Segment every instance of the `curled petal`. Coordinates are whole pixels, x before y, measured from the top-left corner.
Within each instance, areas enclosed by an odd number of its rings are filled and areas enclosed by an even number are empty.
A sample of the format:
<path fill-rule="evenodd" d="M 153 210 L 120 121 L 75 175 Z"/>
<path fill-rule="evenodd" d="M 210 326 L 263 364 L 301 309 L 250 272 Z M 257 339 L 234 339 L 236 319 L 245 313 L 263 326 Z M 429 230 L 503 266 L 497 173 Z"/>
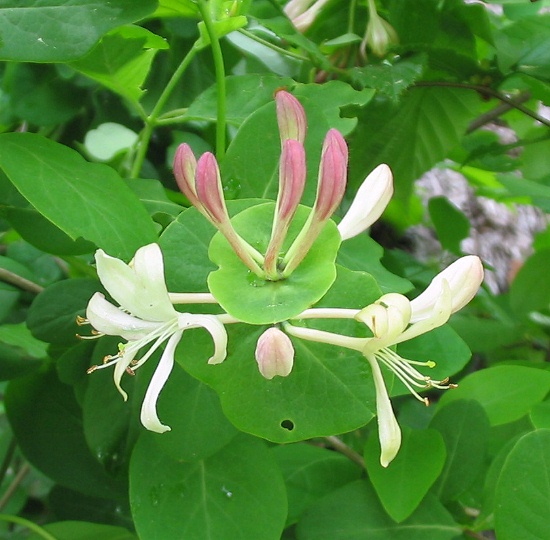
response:
<path fill-rule="evenodd" d="M 383 467 L 387 467 L 397 454 L 401 444 L 401 431 L 394 413 L 380 368 L 375 358 L 371 355 L 367 355 L 366 358 L 371 366 L 376 394 L 376 405 L 379 433 L 379 437 L 381 449 L 380 462 Z"/>
<path fill-rule="evenodd" d="M 386 346 L 394 343 L 396 338 L 406 329 L 410 321 L 411 311 L 410 302 L 405 296 L 395 293 L 390 293 L 382 296 L 377 302 L 366 307 L 355 316 L 355 319 L 364 323 L 370 328 L 377 340 L 377 346 L 380 347 Z"/>
<path fill-rule="evenodd" d="M 122 377 L 126 371 L 133 361 L 138 351 L 138 348 L 132 348 L 127 351 L 123 353 L 116 363 L 114 368 L 113 377 L 116 388 L 123 397 L 124 401 L 127 401 L 128 396 L 126 392 L 122 389 L 121 384 Z"/>
<path fill-rule="evenodd" d="M 137 340 L 145 337 L 159 326 L 158 322 L 145 321 L 126 313 L 106 300 L 103 294 L 98 292 L 93 295 L 88 304 L 86 312 L 86 317 L 94 329 L 103 334 L 116 336 L 120 336 L 127 340 Z"/>
<path fill-rule="evenodd" d="M 429 315 L 415 322 L 400 335 L 393 343 L 400 343 L 428 332 L 446 323 L 452 314 L 452 294 L 447 280 L 441 280 L 438 284 L 439 290 Z"/>
<path fill-rule="evenodd" d="M 272 327 L 267 330 L 259 337 L 255 352 L 255 356 L 259 370 L 263 377 L 269 380 L 276 376 L 281 376 L 285 377 L 289 375 L 292 369 L 294 360 L 294 348 L 291 341 L 288 336 L 276 327 Z"/>
<path fill-rule="evenodd" d="M 149 244 L 138 249 L 132 262 L 129 266 L 121 260 L 110 256 L 100 249 L 95 254 L 98 275 L 103 285 L 114 299 L 126 310 L 137 317 L 150 321 L 166 321 L 174 317 L 176 313 L 169 298 L 164 278 L 164 270 L 162 253 L 158 244 Z"/>
<path fill-rule="evenodd" d="M 277 119 L 280 133 L 281 143 L 289 139 L 293 139 L 298 141 L 304 143 L 307 130 L 307 122 L 305 112 L 299 101 L 291 94 L 283 90 L 279 90 L 275 95 L 277 115 Z"/>
<path fill-rule="evenodd" d="M 351 238 L 364 231 L 378 219 L 385 209 L 393 194 L 393 180 L 390 168 L 386 164 L 381 164 L 369 174 L 360 187 L 348 211 L 338 226 L 339 231 L 343 240 Z"/>
<path fill-rule="evenodd" d="M 175 349 L 181 338 L 183 331 L 180 330 L 174 333 L 170 338 L 167 343 L 158 365 L 152 377 L 146 392 L 142 405 L 140 417 L 142 423 L 147 429 L 158 433 L 162 433 L 170 430 L 170 427 L 161 423 L 157 415 L 156 406 L 159 395 L 171 372 L 173 367 Z"/>
<path fill-rule="evenodd" d="M 178 316 L 178 325 L 180 329 L 184 330 L 188 328 L 194 328 L 201 327 L 206 329 L 210 334 L 214 343 L 214 354 L 208 361 L 209 364 L 218 364 L 224 361 L 227 355 L 227 334 L 224 326 L 216 316 L 212 315 L 198 315 L 185 313 Z"/>
<path fill-rule="evenodd" d="M 434 304 L 441 292 L 442 286 L 442 281 L 446 281 L 450 289 L 451 299 L 451 313 L 458 311 L 468 303 L 476 294 L 483 280 L 484 273 L 481 261 L 477 256 L 470 255 L 459 259 L 437 275 L 434 278 L 426 290 L 411 302 L 412 313 L 411 322 L 415 322 L 429 316 L 433 309 Z"/>

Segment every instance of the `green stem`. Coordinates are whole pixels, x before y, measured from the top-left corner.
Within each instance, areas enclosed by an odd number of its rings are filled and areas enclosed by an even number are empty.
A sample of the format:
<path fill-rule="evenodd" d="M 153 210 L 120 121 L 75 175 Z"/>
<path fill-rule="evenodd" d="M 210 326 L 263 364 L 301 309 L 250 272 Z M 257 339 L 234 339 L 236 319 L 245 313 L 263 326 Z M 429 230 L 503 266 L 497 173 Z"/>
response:
<path fill-rule="evenodd" d="M 225 154 L 226 122 L 226 91 L 225 72 L 223 56 L 218 35 L 217 35 L 213 19 L 212 18 L 206 0 L 199 0 L 198 7 L 204 22 L 210 40 L 215 70 L 217 90 L 217 115 L 216 138 L 216 156 L 219 162 L 222 160 Z"/>
<path fill-rule="evenodd" d="M 461 88 L 475 91 L 481 94 L 495 98 L 526 115 L 548 127 L 550 127 L 550 121 L 528 108 L 519 103 L 512 98 L 510 98 L 502 93 L 489 87 L 466 83 L 462 83 L 442 81 L 420 81 L 410 88 L 421 87 L 440 87 Z"/>
<path fill-rule="evenodd" d="M 281 54 L 300 61 L 309 61 L 309 58 L 305 56 L 299 54 L 285 49 L 262 38 L 256 35 L 251 32 L 241 28 L 238 32 L 250 39 Z"/>
<path fill-rule="evenodd" d="M 131 178 L 135 178 L 139 176 L 149 145 L 153 131 L 157 124 L 157 120 L 160 115 L 162 110 L 178 82 L 199 50 L 195 44 L 187 54 L 172 75 L 156 103 L 149 116 L 145 118 L 145 126 L 141 133 L 139 138 L 136 156 L 130 174 Z"/>
<path fill-rule="evenodd" d="M 45 540 L 56 540 L 58 539 L 49 533 L 44 529 L 38 525 L 31 521 L 17 516 L 4 514 L 0 514 L 0 520 L 15 523 L 23 526 L 31 530 L 37 534 Z"/>

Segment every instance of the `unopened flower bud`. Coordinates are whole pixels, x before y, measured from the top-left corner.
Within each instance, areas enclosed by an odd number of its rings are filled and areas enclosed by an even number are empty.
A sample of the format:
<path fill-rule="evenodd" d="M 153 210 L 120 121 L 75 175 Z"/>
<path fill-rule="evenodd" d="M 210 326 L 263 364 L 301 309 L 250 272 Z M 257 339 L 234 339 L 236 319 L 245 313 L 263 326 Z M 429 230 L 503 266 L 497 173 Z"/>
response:
<path fill-rule="evenodd" d="M 267 379 L 271 379 L 276 376 L 288 376 L 292 370 L 294 358 L 294 349 L 291 341 L 289 337 L 279 329 L 275 327 L 272 327 L 267 330 L 259 337 L 256 348 L 255 355 L 259 370 L 263 377 Z"/>
<path fill-rule="evenodd" d="M 178 146 L 175 154 L 173 168 L 174 174 L 179 188 L 191 203 L 194 206 L 199 209 L 202 207 L 197 197 L 195 185 L 195 175 L 197 166 L 197 162 L 190 146 L 184 143 Z"/>
<path fill-rule="evenodd" d="M 378 15 L 374 0 L 368 0 L 369 12 L 369 19 L 364 39 L 361 45 L 361 49 L 364 53 L 367 44 L 374 54 L 379 57 L 384 57 L 388 50 L 391 45 L 398 44 L 399 40 L 398 36 L 394 28 L 385 20 Z"/>
<path fill-rule="evenodd" d="M 223 195 L 223 188 L 217 161 L 212 153 L 208 152 L 202 155 L 197 163 L 196 178 L 196 191 L 198 199 L 208 213 L 212 220 L 217 224 L 225 222 L 229 219 Z"/>
<path fill-rule="evenodd" d="M 309 28 L 323 8 L 330 0 L 315 0 L 312 5 L 312 0 L 290 0 L 285 6 L 284 11 L 298 31 L 303 33 Z"/>
<path fill-rule="evenodd" d="M 351 238 L 359 234 L 365 230 L 380 217 L 390 200 L 393 194 L 393 188 L 392 175 L 391 171 L 387 165 L 381 164 L 373 171 L 366 178 L 361 185 L 348 211 L 338 226 L 338 229 L 343 240 Z"/>
<path fill-rule="evenodd" d="M 277 115 L 277 119 L 280 133 L 281 143 L 288 139 L 294 139 L 304 144 L 307 129 L 307 122 L 305 112 L 302 106 L 296 98 L 291 94 L 283 90 L 279 90 L 275 95 Z"/>

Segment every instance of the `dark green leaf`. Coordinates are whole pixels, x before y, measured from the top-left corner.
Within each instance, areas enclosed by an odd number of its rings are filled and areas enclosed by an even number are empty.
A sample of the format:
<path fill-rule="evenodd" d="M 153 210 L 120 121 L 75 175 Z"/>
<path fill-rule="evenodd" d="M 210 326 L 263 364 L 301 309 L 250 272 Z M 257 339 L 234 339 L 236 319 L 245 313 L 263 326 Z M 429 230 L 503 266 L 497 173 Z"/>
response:
<path fill-rule="evenodd" d="M 550 468 L 550 430 L 544 429 L 535 431 L 526 435 L 519 440 L 511 451 L 506 460 L 497 485 L 495 505 L 495 529 L 499 540 L 541 540 L 550 536 L 550 524 L 547 518 L 547 514 L 550 503 L 550 479 L 546 473 Z"/>
<path fill-rule="evenodd" d="M 396 457 L 386 469 L 380 463 L 380 445 L 377 435 L 373 434 L 369 437 L 365 450 L 365 460 L 369 477 L 387 513 L 398 523 L 409 517 L 416 509 L 424 498 L 429 489 L 436 480 L 443 468 L 446 456 L 445 444 L 440 433 L 432 429 L 424 430 L 412 430 L 408 428 L 402 428 L 402 444 Z"/>
<path fill-rule="evenodd" d="M 191 463 L 175 459 L 165 454 L 157 444 L 154 434 L 144 433 L 140 439 L 132 457 L 130 494 L 133 517 L 140 537 L 149 540 L 179 540 L 186 538 L 197 540 L 249 540 L 254 539 L 279 540 L 285 523 L 287 502 L 282 476 L 270 451 L 261 441 L 241 435 L 213 455 L 203 460 Z"/>
<path fill-rule="evenodd" d="M 0 7 L 0 59 L 4 60 L 30 62 L 60 62 L 73 60 L 83 56 L 104 33 L 113 28 L 144 18 L 155 10 L 157 4 L 156 0 L 114 0 L 99 3 L 95 0 L 35 0 L 31 7 L 26 0 L 5 0 Z"/>
<path fill-rule="evenodd" d="M 467 217 L 454 205 L 445 197 L 432 197 L 428 203 L 428 207 L 431 219 L 442 247 L 450 251 L 456 255 L 462 255 L 460 244 L 469 234 L 470 230 L 470 223 Z"/>

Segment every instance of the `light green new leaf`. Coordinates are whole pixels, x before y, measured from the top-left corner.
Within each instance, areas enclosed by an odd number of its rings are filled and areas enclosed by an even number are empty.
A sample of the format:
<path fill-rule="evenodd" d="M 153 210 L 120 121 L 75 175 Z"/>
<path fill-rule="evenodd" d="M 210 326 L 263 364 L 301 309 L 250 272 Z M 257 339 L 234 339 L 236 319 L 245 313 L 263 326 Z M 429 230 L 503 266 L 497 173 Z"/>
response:
<path fill-rule="evenodd" d="M 401 447 L 396 457 L 386 469 L 380 463 L 380 443 L 376 434 L 370 436 L 365 449 L 365 460 L 368 474 L 382 504 L 390 516 L 397 522 L 401 522 L 411 515 L 419 505 L 431 486 L 436 480 L 443 468 L 446 456 L 445 444 L 441 435 L 438 431 L 432 429 L 424 430 L 412 430 L 408 428 L 402 428 L 403 437 Z"/>
<path fill-rule="evenodd" d="M 550 249 L 543 249 L 530 257 L 522 267 L 513 282 L 510 289 L 510 302 L 513 310 L 522 315 L 526 315 L 530 312 L 547 308 L 550 302 L 550 281 L 548 278 L 548 270 L 550 263 Z"/>
<path fill-rule="evenodd" d="M 107 2 L 100 0 L 33 0 L 32 5 L 26 0 L 4 0 L 0 6 L 0 60 L 27 62 L 67 62 L 83 56 L 97 41 L 105 33 L 113 28 L 139 20 L 154 12 L 157 5 L 157 0 L 111 0 Z"/>
<path fill-rule="evenodd" d="M 27 133 L 8 133 L 0 135 L 0 167 L 19 191 L 39 212 L 73 239 L 81 237 L 94 243 L 115 257 L 131 258 L 138 248 L 157 239 L 154 224 L 143 206 L 114 170 L 106 165 L 88 163 L 74 150 L 35 134 Z"/>
<path fill-rule="evenodd" d="M 133 453 L 130 469 L 130 496 L 133 518 L 140 538 L 151 540 L 249 540 L 253 539 L 279 540 L 285 523 L 287 506 L 285 488 L 281 473 L 273 456 L 265 444 L 256 439 L 242 435 L 237 437 L 215 454 L 203 460 L 190 463 L 176 459 L 164 453 L 156 441 L 159 435 L 146 432 L 142 435 Z"/>
<path fill-rule="evenodd" d="M 505 462 L 496 488 L 495 507 L 495 529 L 499 540 L 539 540 L 550 538 L 550 522 L 548 518 L 548 510 L 550 506 L 550 478 L 548 474 L 550 467 L 550 430 L 544 429 L 529 433 L 521 438 L 512 449 Z"/>
<path fill-rule="evenodd" d="M 70 64 L 73 68 L 133 102 L 138 102 L 144 92 L 142 86 L 149 72 L 154 57 L 159 49 L 168 49 L 168 43 L 162 38 L 143 28 L 135 26 L 120 27 L 102 38 L 100 42 L 85 56 L 77 61 Z"/>
<path fill-rule="evenodd" d="M 372 487 L 364 480 L 359 480 L 349 484 L 325 497 L 307 511 L 297 528 L 297 536 L 298 540 L 427 540 L 455 540 L 462 531 L 447 511 L 434 497 L 428 496 L 408 519 L 398 525 L 384 511 Z"/>
<path fill-rule="evenodd" d="M 428 206 L 431 219 L 442 247 L 459 256 L 463 253 L 460 248 L 460 242 L 468 236 L 470 231 L 470 223 L 467 217 L 454 205 L 445 197 L 433 197 L 428 201 Z"/>
<path fill-rule="evenodd" d="M 532 407 L 543 400 L 550 390 L 550 372 L 541 369 L 515 365 L 505 365 L 492 367 L 475 372 L 469 375 L 462 380 L 457 388 L 450 392 L 446 392 L 439 403 L 444 406 L 457 400 L 476 400 L 484 409 L 490 421 L 493 426 L 509 423 L 519 419 L 529 412 Z"/>

